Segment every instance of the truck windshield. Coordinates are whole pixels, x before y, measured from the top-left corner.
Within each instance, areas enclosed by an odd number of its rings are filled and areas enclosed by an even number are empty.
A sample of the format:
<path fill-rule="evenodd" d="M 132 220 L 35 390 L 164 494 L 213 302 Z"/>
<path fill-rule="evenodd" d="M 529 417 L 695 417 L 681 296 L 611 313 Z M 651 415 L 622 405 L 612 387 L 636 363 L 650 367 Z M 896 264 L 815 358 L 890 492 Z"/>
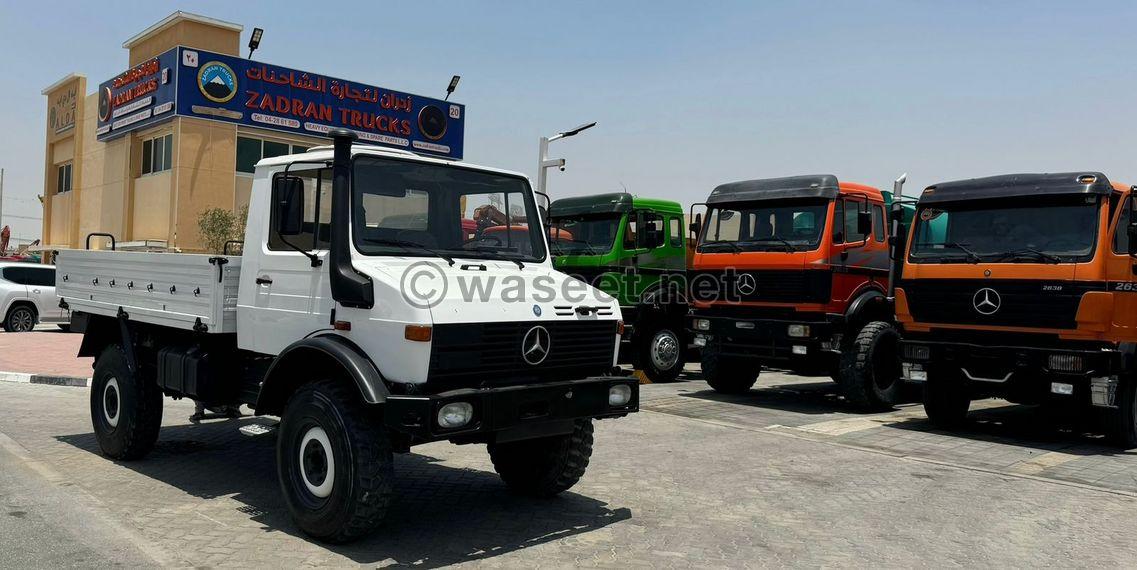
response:
<path fill-rule="evenodd" d="M 977 263 L 982 261 L 1016 263 L 1054 263 L 1083 261 L 1092 258 L 1098 227 L 1099 199 L 1095 196 L 1077 195 L 1025 200 L 1021 198 L 947 203 L 921 207 L 917 213 L 909 259 L 916 263 Z"/>
<path fill-rule="evenodd" d="M 828 211 L 829 200 L 822 198 L 770 200 L 712 206 L 708 212 L 701 241 L 698 252 L 741 251 L 806 251 L 815 249 L 819 246 Z"/>
<path fill-rule="evenodd" d="M 587 216 L 551 218 L 550 247 L 555 255 L 586 255 L 603 254 L 609 252 L 612 248 L 621 218 L 619 215 L 597 215 Z"/>
<path fill-rule="evenodd" d="M 352 217 L 353 240 L 356 248 L 365 255 L 453 256 L 521 261 L 540 261 L 546 257 L 545 243 L 541 233 L 527 230 L 531 224 L 540 227 L 539 217 L 528 182 L 519 177 L 448 165 L 424 163 L 362 155 L 354 161 Z"/>

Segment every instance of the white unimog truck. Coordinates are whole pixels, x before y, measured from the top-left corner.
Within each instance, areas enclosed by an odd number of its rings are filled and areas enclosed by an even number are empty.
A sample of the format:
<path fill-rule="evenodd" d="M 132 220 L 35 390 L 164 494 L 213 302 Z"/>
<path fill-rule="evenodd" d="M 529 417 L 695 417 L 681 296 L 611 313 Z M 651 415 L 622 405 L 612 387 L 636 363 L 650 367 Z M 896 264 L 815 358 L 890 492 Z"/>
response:
<path fill-rule="evenodd" d="M 523 175 L 354 143 L 354 133 L 335 129 L 332 146 L 260 161 L 256 168 L 243 251 L 241 256 L 101 251 L 60 251 L 56 277 L 62 302 L 72 310 L 74 328 L 85 333 L 79 355 L 96 357 L 90 402 L 94 430 L 102 452 L 115 459 L 138 459 L 150 451 L 158 438 L 164 397 L 190 398 L 209 407 L 250 405 L 257 415 L 280 416 L 276 444 L 279 481 L 293 518 L 303 531 L 325 541 L 346 541 L 365 534 L 383 518 L 392 493 L 392 454 L 432 440 L 486 445 L 495 469 L 510 488 L 526 495 L 549 496 L 571 488 L 585 472 L 593 444 L 593 419 L 620 417 L 638 410 L 638 386 L 630 378 L 611 376 L 622 326 L 618 304 L 551 268 L 544 232 L 525 231 L 542 223 L 534 194 Z M 527 299 L 508 302 L 493 296 L 502 286 L 525 289 Z M 488 296 L 470 291 L 474 282 L 495 292 Z"/>

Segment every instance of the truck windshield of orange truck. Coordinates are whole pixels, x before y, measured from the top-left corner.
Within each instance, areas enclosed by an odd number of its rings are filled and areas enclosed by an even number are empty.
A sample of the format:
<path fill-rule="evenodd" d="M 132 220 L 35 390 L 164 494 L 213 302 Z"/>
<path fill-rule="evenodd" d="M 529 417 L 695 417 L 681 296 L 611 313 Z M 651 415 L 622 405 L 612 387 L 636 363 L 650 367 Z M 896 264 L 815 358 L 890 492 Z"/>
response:
<path fill-rule="evenodd" d="M 1068 195 L 1040 198 L 991 199 L 938 203 L 923 207 L 917 212 L 909 261 L 915 263 L 1001 262 L 1006 263 L 1066 263 L 1087 261 L 1093 257 L 1098 229 L 1100 202 L 1099 196 Z"/>
<path fill-rule="evenodd" d="M 829 208 L 829 200 L 824 198 L 765 200 L 714 205 L 708 212 L 702 239 L 698 249 L 699 253 L 711 253 L 723 251 L 806 251 L 816 249 L 820 243 Z"/>

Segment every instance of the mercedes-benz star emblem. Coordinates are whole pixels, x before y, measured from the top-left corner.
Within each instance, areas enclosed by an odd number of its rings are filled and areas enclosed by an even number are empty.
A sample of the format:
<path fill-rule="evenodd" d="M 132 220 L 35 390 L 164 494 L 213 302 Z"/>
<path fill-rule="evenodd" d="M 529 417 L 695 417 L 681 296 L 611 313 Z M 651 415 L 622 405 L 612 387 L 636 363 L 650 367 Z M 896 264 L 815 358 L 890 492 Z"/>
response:
<path fill-rule="evenodd" d="M 973 295 L 973 305 L 976 311 L 984 315 L 991 315 L 998 311 L 1001 305 L 1001 298 L 998 292 L 990 288 L 981 288 Z"/>
<path fill-rule="evenodd" d="M 534 366 L 540 364 L 547 358 L 551 345 L 551 340 L 549 332 L 542 326 L 533 326 L 525 335 L 522 340 L 521 353 L 524 360 L 529 364 Z"/>
<path fill-rule="evenodd" d="M 753 275 L 744 273 L 739 275 L 736 284 L 737 291 L 742 295 L 752 295 L 756 290 L 756 281 Z"/>

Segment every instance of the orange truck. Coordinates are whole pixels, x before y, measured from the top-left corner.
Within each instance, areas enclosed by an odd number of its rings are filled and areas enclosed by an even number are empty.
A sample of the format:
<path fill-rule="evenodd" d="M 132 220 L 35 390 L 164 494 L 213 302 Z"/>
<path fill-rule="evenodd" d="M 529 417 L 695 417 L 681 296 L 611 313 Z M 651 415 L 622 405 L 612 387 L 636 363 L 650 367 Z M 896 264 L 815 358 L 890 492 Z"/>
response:
<path fill-rule="evenodd" d="M 691 228 L 700 235 L 690 268 L 691 324 L 696 346 L 701 346 L 703 375 L 713 389 L 726 393 L 744 393 L 753 386 L 763 366 L 786 368 L 808 375 L 830 375 L 838 382 L 846 399 L 860 407 L 877 408 L 893 404 L 900 398 L 899 363 L 896 357 L 898 338 L 888 297 L 890 216 L 891 194 L 866 185 L 840 181 L 834 175 L 810 175 L 736 182 L 717 186 L 706 200 L 706 220 L 698 213 Z"/>
<path fill-rule="evenodd" d="M 1094 410 L 1118 444 L 1137 448 L 1137 388 L 1133 357 L 1137 331 L 1137 229 L 1134 225 L 1134 188 L 1113 182 L 1097 171 L 1049 174 L 1016 174 L 935 184 L 925 189 L 920 197 L 895 293 L 896 318 L 902 329 L 901 357 L 904 380 L 924 385 L 926 414 L 939 427 L 956 427 L 965 422 L 971 400 L 994 396 L 1020 403 L 1040 403 L 1070 410 Z"/>

